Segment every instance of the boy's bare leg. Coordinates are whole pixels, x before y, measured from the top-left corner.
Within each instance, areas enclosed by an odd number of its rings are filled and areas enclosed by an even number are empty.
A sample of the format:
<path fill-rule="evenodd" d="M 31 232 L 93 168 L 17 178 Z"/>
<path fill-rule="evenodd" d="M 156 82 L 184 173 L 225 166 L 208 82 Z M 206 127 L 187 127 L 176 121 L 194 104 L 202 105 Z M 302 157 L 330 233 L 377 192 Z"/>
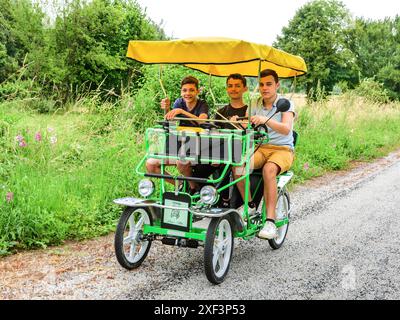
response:
<path fill-rule="evenodd" d="M 237 167 L 239 168 L 234 168 L 232 172 L 233 172 L 233 176 L 235 180 L 236 180 L 243 176 L 245 171 L 245 167 Z M 241 196 L 244 201 L 245 195 L 245 179 L 242 180 L 236 183 L 236 185 Z M 252 198 L 250 190 L 249 191 L 249 196 L 248 201 L 251 202 L 252 200 Z"/>
<path fill-rule="evenodd" d="M 236 180 L 246 174 L 246 165 L 242 166 L 244 167 L 237 167 L 232 170 L 234 179 Z M 258 165 L 262 165 L 264 164 L 260 163 L 259 157 L 260 157 L 259 153 L 255 152 L 252 156 L 250 160 L 250 171 L 252 171 L 255 167 L 256 160 L 254 159 L 257 157 L 258 168 L 262 167 Z M 244 202 L 245 194 L 245 180 L 247 179 L 243 179 L 236 183 L 236 185 L 243 200 Z M 252 202 L 253 201 L 250 189 L 249 191 L 249 195 L 248 202 Z"/>
<path fill-rule="evenodd" d="M 180 173 L 184 176 L 187 177 L 191 177 L 192 175 L 192 167 L 190 162 L 185 162 L 177 161 L 177 168 Z M 193 181 L 189 181 L 189 183 L 190 189 L 194 190 L 195 189 L 198 187 L 197 183 Z"/>
<path fill-rule="evenodd" d="M 146 162 L 146 169 L 148 173 L 162 174 L 161 173 L 161 164 L 159 160 L 157 159 L 149 158 Z M 175 181 L 171 179 L 166 179 L 166 182 L 171 183 L 169 184 L 175 185 Z M 171 175 L 165 170 L 164 169 L 164 174 L 167 175 Z M 173 164 L 168 164 L 171 165 Z"/>
<path fill-rule="evenodd" d="M 267 162 L 263 168 L 264 190 L 264 197 L 266 204 L 267 214 L 267 218 L 275 220 L 275 214 L 277 198 L 277 185 L 276 178 L 280 170 L 279 166 L 272 162 Z"/>

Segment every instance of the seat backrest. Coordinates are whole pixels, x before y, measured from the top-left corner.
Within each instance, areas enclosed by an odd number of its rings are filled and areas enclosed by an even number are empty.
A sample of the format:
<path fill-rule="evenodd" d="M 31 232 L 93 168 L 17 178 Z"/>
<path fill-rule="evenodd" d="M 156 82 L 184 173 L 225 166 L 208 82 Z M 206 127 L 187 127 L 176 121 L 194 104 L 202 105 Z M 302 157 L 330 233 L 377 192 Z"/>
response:
<path fill-rule="evenodd" d="M 298 133 L 297 132 L 293 130 L 293 142 L 294 148 L 296 146 L 298 138 Z"/>

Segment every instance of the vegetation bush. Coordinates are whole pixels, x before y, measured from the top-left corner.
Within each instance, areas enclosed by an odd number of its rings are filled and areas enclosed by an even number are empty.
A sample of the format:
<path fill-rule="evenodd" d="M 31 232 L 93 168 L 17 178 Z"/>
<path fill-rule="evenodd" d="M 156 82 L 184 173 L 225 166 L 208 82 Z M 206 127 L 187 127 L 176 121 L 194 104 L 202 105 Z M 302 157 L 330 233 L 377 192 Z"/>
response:
<path fill-rule="evenodd" d="M 389 95 L 388 91 L 384 88 L 383 84 L 378 82 L 372 78 L 369 78 L 365 79 L 360 82 L 359 86 L 356 87 L 355 92 L 358 95 L 372 102 L 381 103 L 388 103 L 390 99 L 389 100 Z"/>

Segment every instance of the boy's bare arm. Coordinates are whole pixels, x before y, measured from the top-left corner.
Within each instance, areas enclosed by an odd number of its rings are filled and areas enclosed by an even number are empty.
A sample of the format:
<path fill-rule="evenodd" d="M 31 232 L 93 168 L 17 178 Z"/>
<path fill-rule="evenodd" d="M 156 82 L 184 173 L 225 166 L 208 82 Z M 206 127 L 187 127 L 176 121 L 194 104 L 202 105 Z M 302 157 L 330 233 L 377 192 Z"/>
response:
<path fill-rule="evenodd" d="M 277 121 L 273 119 L 270 119 L 267 124 L 267 126 L 274 130 L 276 132 L 284 135 L 288 135 L 290 132 L 292 127 L 294 116 L 292 112 L 286 112 L 282 113 L 282 122 Z M 265 124 L 265 123 L 268 119 L 267 117 L 261 116 L 252 116 L 251 118 L 251 122 L 256 125 L 260 125 Z"/>
<path fill-rule="evenodd" d="M 204 113 L 199 115 L 199 117 L 196 116 L 188 112 L 183 110 L 184 109 L 176 108 L 178 109 L 174 109 L 168 112 L 165 117 L 167 120 L 171 120 L 176 117 L 178 117 L 181 115 L 183 115 L 187 117 L 187 118 L 198 119 L 207 119 L 208 117 L 208 115 Z"/>
<path fill-rule="evenodd" d="M 167 98 L 162 99 L 160 105 L 161 105 L 161 109 L 165 110 L 165 111 L 167 114 L 170 110 L 170 100 L 167 96 Z"/>

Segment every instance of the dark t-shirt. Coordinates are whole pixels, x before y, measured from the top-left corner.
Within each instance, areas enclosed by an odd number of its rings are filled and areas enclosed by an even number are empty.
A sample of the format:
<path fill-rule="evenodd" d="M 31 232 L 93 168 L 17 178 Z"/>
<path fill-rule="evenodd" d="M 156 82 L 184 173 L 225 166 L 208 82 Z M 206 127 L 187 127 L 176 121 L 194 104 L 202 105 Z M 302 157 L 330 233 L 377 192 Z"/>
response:
<path fill-rule="evenodd" d="M 173 105 L 173 109 L 175 109 L 179 108 L 194 115 L 198 118 L 202 113 L 207 114 L 208 117 L 209 115 L 209 107 L 206 101 L 199 99 L 198 99 L 195 107 L 191 110 L 188 109 L 186 103 L 183 99 L 184 98 L 180 98 L 175 101 Z M 194 124 L 197 122 L 187 121 L 180 121 L 180 125 L 185 126 L 198 126 L 198 124 Z M 183 115 L 179 115 L 179 117 L 186 117 Z"/>
<path fill-rule="evenodd" d="M 234 108 L 229 104 L 218 110 L 218 111 L 219 112 L 215 114 L 215 119 L 218 120 L 225 120 L 219 115 L 217 114 L 219 113 L 229 120 L 232 116 L 245 117 L 247 109 L 247 105 L 244 106 L 240 108 Z M 218 123 L 218 125 L 219 125 L 225 129 L 236 129 L 235 127 L 228 123 Z"/>

